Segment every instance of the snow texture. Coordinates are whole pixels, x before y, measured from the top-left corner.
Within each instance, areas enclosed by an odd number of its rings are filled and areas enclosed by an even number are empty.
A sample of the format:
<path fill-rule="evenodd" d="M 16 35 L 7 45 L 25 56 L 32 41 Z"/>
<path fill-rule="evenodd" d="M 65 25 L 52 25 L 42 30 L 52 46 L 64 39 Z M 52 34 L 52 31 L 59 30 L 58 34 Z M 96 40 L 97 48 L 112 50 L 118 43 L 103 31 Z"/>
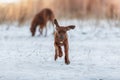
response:
<path fill-rule="evenodd" d="M 56 61 L 54 61 L 54 36 L 50 33 L 52 33 L 52 26 L 48 31 L 48 36 L 46 37 L 42 36 L 38 36 L 39 34 L 38 29 L 37 31 L 37 35 L 36 33 L 35 37 L 31 37 L 31 34 L 29 30 L 29 25 L 24 26 L 20 28 L 21 27 L 16 27 L 16 25 L 10 25 L 10 29 L 6 30 L 7 26 L 6 24 L 2 25 L 0 25 L 0 80 L 120 80 L 120 27 L 119 29 L 120 24 L 119 21 L 108 20 L 58 20 L 61 26 L 62 25 L 67 25 L 72 24 L 77 25 L 75 29 L 68 32 L 69 38 L 69 57 L 71 62 L 69 66 L 64 63 L 64 57 L 60 58 Z"/>

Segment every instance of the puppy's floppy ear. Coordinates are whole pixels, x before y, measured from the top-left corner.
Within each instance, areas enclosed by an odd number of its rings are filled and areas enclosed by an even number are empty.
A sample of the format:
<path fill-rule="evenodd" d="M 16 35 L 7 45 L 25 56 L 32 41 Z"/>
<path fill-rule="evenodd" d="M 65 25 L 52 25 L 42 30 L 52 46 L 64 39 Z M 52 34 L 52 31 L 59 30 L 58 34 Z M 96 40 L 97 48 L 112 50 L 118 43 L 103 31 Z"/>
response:
<path fill-rule="evenodd" d="M 59 27 L 59 25 L 56 18 L 55 20 L 54 18 L 54 25 L 55 23 L 56 27 Z"/>
<path fill-rule="evenodd" d="M 70 25 L 66 27 L 66 29 L 67 31 L 71 29 L 74 29 L 75 27 L 75 25 Z"/>

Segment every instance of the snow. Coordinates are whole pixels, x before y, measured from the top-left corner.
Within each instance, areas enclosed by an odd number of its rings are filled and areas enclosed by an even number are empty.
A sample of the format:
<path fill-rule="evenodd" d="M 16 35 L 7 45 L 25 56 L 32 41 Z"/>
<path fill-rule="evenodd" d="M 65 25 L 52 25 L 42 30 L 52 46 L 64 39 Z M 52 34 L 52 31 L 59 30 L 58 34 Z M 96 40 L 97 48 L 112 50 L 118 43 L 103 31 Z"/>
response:
<path fill-rule="evenodd" d="M 7 26 L 6 24 L 2 25 L 0 25 L 0 80 L 120 80 L 120 75 L 119 77 L 120 71 L 120 30 L 119 25 L 120 27 L 119 21 L 95 20 L 76 20 L 72 19 L 74 20 L 59 20 L 60 25 L 64 25 L 75 24 L 76 28 L 75 29 L 68 32 L 69 38 L 69 57 L 71 62 L 69 66 L 64 63 L 64 57 L 60 58 L 56 61 L 54 61 L 54 39 L 52 34 L 52 28 L 49 28 L 48 36 L 46 37 L 42 36 L 38 36 L 39 32 L 38 31 L 35 37 L 31 37 L 31 32 L 30 34 L 29 27 L 27 27 L 31 25 L 26 25 L 20 28 L 21 27 L 16 27 L 16 25 L 10 25 L 10 29 L 6 30 Z"/>

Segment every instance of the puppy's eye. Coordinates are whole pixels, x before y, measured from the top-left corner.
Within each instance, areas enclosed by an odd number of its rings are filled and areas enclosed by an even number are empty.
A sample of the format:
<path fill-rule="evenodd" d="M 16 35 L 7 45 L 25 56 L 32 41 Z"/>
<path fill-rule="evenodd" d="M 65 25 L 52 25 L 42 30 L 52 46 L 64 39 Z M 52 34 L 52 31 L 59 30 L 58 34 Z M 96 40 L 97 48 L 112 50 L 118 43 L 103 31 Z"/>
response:
<path fill-rule="evenodd" d="M 58 31 L 59 34 L 62 32 Z"/>

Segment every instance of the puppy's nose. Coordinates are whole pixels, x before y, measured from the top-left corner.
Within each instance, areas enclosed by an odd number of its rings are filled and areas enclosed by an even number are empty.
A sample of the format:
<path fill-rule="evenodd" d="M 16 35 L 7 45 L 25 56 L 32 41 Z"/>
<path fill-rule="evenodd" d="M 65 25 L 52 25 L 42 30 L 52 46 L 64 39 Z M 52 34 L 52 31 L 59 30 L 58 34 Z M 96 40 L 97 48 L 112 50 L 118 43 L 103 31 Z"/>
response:
<path fill-rule="evenodd" d="M 60 36 L 60 39 L 63 40 L 64 38 L 64 36 Z"/>

